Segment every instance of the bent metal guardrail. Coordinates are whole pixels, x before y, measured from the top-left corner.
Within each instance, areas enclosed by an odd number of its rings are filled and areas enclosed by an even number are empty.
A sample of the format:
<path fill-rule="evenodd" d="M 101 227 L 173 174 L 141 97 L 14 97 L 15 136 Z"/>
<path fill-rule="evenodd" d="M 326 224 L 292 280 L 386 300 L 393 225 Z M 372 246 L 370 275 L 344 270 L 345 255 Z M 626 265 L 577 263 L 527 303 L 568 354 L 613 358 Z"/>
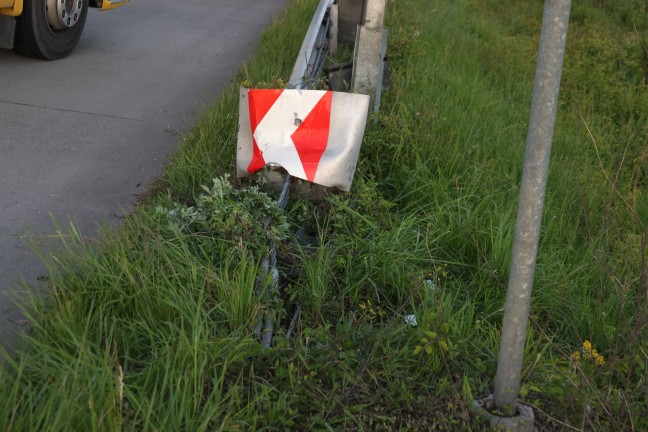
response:
<path fill-rule="evenodd" d="M 316 90 L 323 82 L 321 76 L 324 63 L 337 45 L 338 5 L 332 0 L 322 0 L 316 9 L 299 52 L 286 89 L 240 89 L 239 130 L 237 148 L 237 172 L 240 177 L 250 175 L 269 165 L 271 174 L 281 179 L 274 185 L 280 185 L 281 192 L 276 205 L 282 210 L 286 207 L 293 177 L 326 186 L 349 191 L 369 110 L 371 97 L 378 101 L 382 82 L 382 70 L 386 47 L 386 31 L 382 28 L 385 0 L 356 0 L 365 11 L 365 15 L 357 15 L 357 32 L 353 61 L 352 93 L 357 90 L 359 94 L 340 93 L 327 90 Z M 274 303 L 280 296 L 276 244 L 270 242 L 266 256 L 261 264 L 256 288 L 257 296 L 267 290 Z M 269 309 L 256 319 L 255 331 L 264 348 L 271 348 L 276 318 L 276 313 Z M 291 337 L 301 309 L 298 304 L 284 337 Z M 266 220 L 266 231 L 270 221 Z"/>

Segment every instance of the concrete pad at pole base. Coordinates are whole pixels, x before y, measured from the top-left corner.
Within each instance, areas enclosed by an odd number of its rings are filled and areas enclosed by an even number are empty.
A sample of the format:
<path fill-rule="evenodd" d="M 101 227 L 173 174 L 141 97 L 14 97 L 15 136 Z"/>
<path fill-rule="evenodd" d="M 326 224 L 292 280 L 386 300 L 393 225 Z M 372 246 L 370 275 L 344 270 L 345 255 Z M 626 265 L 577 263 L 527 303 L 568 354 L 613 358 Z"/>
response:
<path fill-rule="evenodd" d="M 492 413 L 491 411 L 495 406 L 494 398 L 492 394 L 484 398 L 473 401 L 473 410 L 481 416 L 489 421 L 490 426 L 494 431 L 511 432 L 533 432 L 537 431 L 534 426 L 534 414 L 532 409 L 528 406 L 517 403 L 516 410 L 517 415 L 512 417 L 502 417 Z"/>

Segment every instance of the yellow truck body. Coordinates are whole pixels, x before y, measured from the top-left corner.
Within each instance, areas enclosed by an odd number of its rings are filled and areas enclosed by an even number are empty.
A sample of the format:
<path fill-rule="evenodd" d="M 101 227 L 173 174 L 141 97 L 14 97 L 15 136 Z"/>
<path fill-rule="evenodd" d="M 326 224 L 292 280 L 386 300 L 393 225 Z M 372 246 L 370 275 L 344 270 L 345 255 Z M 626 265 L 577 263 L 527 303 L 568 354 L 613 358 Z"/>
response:
<path fill-rule="evenodd" d="M 22 13 L 23 9 L 23 0 L 0 0 L 0 13 L 10 16 L 14 16 L 14 17 L 18 16 Z"/>

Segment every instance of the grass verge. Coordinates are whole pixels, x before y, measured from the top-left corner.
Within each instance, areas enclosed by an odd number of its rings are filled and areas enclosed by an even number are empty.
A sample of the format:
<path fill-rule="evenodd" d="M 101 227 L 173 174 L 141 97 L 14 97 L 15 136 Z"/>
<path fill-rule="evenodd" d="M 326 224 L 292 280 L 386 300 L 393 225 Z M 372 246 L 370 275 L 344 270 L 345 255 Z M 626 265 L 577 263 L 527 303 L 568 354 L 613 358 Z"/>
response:
<path fill-rule="evenodd" d="M 316 2 L 293 0 L 287 13 L 263 34 L 259 52 L 213 108 L 198 121 L 152 195 L 116 232 L 107 233 L 98 246 L 87 245 L 72 230 L 61 238 L 69 253 L 49 258 L 53 294 L 47 305 L 36 304 L 31 316 L 33 329 L 22 351 L 0 368 L 0 429 L 5 430 L 462 430 L 480 430 L 484 425 L 469 411 L 473 398 L 491 391 L 511 247 L 542 6 L 539 0 L 390 1 L 388 15 L 393 89 L 384 95 L 382 111 L 367 131 L 352 194 L 331 196 L 319 204 L 292 198 L 284 220 L 260 192 L 246 184 L 231 189 L 221 176 L 233 171 L 237 121 L 237 87 L 243 76 L 255 84 L 286 79 Z M 648 216 L 648 115 L 647 74 L 648 6 L 640 1 L 583 0 L 573 6 L 524 366 L 521 400 L 535 407 L 540 430 L 641 430 L 647 428 Z M 275 222 L 284 296 L 270 307 L 252 292 L 259 262 L 266 251 L 265 240 L 254 234 L 269 214 Z M 268 306 L 284 323 L 297 303 L 303 312 L 291 341 L 276 335 L 274 349 L 263 352 L 252 336 L 253 317 Z M 312 245 L 297 247 L 286 237 L 285 226 L 302 226 Z M 402 317 L 415 313 L 419 326 L 411 328 Z"/>

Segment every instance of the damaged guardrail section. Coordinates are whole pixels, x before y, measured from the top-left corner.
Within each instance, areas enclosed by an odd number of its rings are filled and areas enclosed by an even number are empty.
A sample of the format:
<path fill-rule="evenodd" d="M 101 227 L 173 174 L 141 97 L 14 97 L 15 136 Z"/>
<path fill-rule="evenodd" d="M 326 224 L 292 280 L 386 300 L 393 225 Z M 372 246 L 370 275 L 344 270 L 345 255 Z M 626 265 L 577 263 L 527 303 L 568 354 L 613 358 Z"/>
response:
<path fill-rule="evenodd" d="M 281 210 L 286 207 L 293 178 L 324 187 L 350 191 L 369 113 L 378 111 L 385 59 L 387 31 L 383 28 L 385 0 L 344 1 L 322 0 L 316 10 L 299 52 L 286 89 L 258 89 L 240 88 L 236 169 L 238 177 L 248 177 L 261 171 L 268 181 L 281 191 L 277 204 Z M 325 62 L 337 49 L 338 43 L 350 40 L 349 25 L 356 28 L 351 33 L 355 35 L 354 55 L 352 61 L 351 92 L 330 90 L 347 90 L 344 80 L 336 79 L 339 84 L 333 86 L 321 77 Z M 266 293 L 272 302 L 278 302 L 280 282 L 275 241 L 269 241 L 268 252 L 261 263 L 256 292 L 259 296 Z M 272 345 L 276 316 L 271 310 L 264 310 L 257 318 L 255 329 L 263 347 L 268 348 Z M 338 35 L 339 7 L 345 17 L 346 31 Z M 300 309 L 298 304 L 286 335 L 292 334 Z M 351 10 L 355 11 L 351 19 L 347 13 Z M 363 37 L 366 33 L 376 37 Z M 336 70 L 335 65 L 328 70 Z"/>

